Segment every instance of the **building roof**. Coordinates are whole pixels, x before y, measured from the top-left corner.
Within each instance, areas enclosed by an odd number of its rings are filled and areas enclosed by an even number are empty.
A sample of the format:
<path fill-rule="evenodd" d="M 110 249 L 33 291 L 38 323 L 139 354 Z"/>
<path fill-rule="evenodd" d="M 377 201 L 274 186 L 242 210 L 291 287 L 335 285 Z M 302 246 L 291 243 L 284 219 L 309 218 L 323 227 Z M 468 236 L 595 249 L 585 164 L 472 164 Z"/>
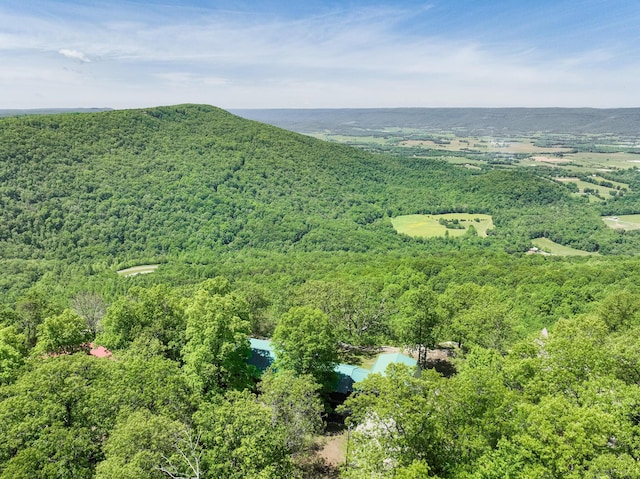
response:
<path fill-rule="evenodd" d="M 89 344 L 90 347 L 89 354 L 96 357 L 101 358 L 111 358 L 112 356 L 112 352 L 107 349 L 103 346 L 97 345 L 95 345 L 92 343 Z"/>
<path fill-rule="evenodd" d="M 377 373 L 385 375 L 387 367 L 391 364 L 403 364 L 410 367 L 417 367 L 417 362 L 415 359 L 403 354 L 399 353 L 385 353 L 379 355 L 371 369 L 371 373 Z"/>
<path fill-rule="evenodd" d="M 417 361 L 409 356 L 399 353 L 387 353 L 379 355 L 371 370 L 357 366 L 345 364 L 338 364 L 334 370 L 338 375 L 338 381 L 335 391 L 343 393 L 348 393 L 352 391 L 354 384 L 363 380 L 370 374 L 377 373 L 384 375 L 389 364 L 396 363 L 402 364 L 412 367 L 417 366 Z M 250 338 L 251 356 L 247 362 L 256 367 L 261 371 L 265 371 L 275 360 L 275 352 L 270 340 Z"/>
<path fill-rule="evenodd" d="M 336 391 L 342 393 L 352 392 L 354 383 L 362 381 L 369 375 L 370 371 L 366 369 L 356 366 L 344 364 L 340 364 L 336 366 L 335 370 L 339 377 L 338 382 L 336 387 Z"/>
<path fill-rule="evenodd" d="M 250 338 L 251 355 L 248 361 L 249 364 L 254 366 L 261 371 L 265 371 L 275 360 L 275 353 L 270 341 L 253 338 Z"/>

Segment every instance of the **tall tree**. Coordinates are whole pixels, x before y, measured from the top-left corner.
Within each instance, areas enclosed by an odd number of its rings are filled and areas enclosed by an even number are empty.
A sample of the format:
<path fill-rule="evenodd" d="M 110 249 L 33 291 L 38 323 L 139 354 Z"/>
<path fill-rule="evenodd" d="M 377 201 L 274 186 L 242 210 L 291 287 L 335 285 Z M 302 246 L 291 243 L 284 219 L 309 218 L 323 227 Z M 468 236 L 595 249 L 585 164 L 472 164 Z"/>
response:
<path fill-rule="evenodd" d="M 396 321 L 396 335 L 405 345 L 417 351 L 419 364 L 425 368 L 426 365 L 428 349 L 434 346 L 436 337 L 435 330 L 441 320 L 438 312 L 437 295 L 425 285 L 405 292 L 400 299 L 400 314 Z"/>
<path fill-rule="evenodd" d="M 26 339 L 24 335 L 18 332 L 17 326 L 0 322 L 0 385 L 9 383 L 16 379 L 19 375 L 19 369 L 24 362 L 24 357 L 26 353 Z"/>
<path fill-rule="evenodd" d="M 127 297 L 118 300 L 109 307 L 102 321 L 103 331 L 96 340 L 112 350 L 126 348 L 137 338 L 141 336 L 158 339 L 165 349 L 167 357 L 175 360 L 180 358 L 180 352 L 185 340 L 185 318 L 180 299 L 175 292 L 165 285 L 157 285 L 150 288 L 132 288 Z"/>
<path fill-rule="evenodd" d="M 290 370 L 299 375 L 311 374 L 322 387 L 329 392 L 337 377 L 334 371 L 338 361 L 337 344 L 333 328 L 327 315 L 316 309 L 309 307 L 294 307 L 282 315 L 276 327 L 272 339 L 276 352 L 276 360 L 273 367 L 277 370 Z"/>
<path fill-rule="evenodd" d="M 366 477 L 379 478 L 395 477 L 396 472 L 406 467 L 419 467 L 414 461 L 422 462 L 429 467 L 436 456 L 441 437 L 438 423 L 431 418 L 436 410 L 437 392 L 441 386 L 441 377 L 431 371 L 425 371 L 422 378 L 415 378 L 413 370 L 403 365 L 390 365 L 385 376 L 377 374 L 371 376 L 356 385 L 356 393 L 349 397 L 340 410 L 349 413 L 348 423 L 351 431 L 349 448 L 348 467 L 344 477 L 361 479 Z"/>
<path fill-rule="evenodd" d="M 87 328 L 93 337 L 95 337 L 99 330 L 99 325 L 100 321 L 106 312 L 106 305 L 101 296 L 96 293 L 90 292 L 82 292 L 79 293 L 71 299 L 71 305 L 75 312 L 81 316 L 86 322 Z"/>
<path fill-rule="evenodd" d="M 152 414 L 145 410 L 135 411 L 117 423 L 104 447 L 105 459 L 96 467 L 96 479 L 153 479 L 170 478 L 199 479 L 203 477 L 200 465 L 202 452 L 197 437 L 183 424 L 165 417 Z"/>
<path fill-rule="evenodd" d="M 262 376 L 260 386 L 261 394 L 260 398 L 271 410 L 273 425 L 285 430 L 285 441 L 289 449 L 295 452 L 302 451 L 312 443 L 314 435 L 318 434 L 323 428 L 322 414 L 324 413 L 324 406 L 318 394 L 321 388 L 311 375 L 298 376 L 295 372 L 288 370 L 275 372 L 268 371 Z"/>
<path fill-rule="evenodd" d="M 228 389 L 241 389 L 250 385 L 252 374 L 247 362 L 250 355 L 250 346 L 248 338 L 250 331 L 250 324 L 247 318 L 248 307 L 244 301 L 232 295 L 224 296 L 200 289 L 189 301 L 186 308 L 187 325 L 186 330 L 187 343 L 183 349 L 184 369 L 193 387 L 202 393 L 219 392 Z"/>
<path fill-rule="evenodd" d="M 38 341 L 36 346 L 36 350 L 41 353 L 58 354 L 65 354 L 72 353 L 83 350 L 88 351 L 91 338 L 91 334 L 88 330 L 84 319 L 72 310 L 68 309 L 58 315 L 47 317 L 42 324 L 38 325 Z"/>
<path fill-rule="evenodd" d="M 19 316 L 19 324 L 21 331 L 26 337 L 28 347 L 34 347 L 37 341 L 37 327 L 43 322 L 46 317 L 59 313 L 60 309 L 53 305 L 45 293 L 39 290 L 31 290 L 18 301 L 16 310 Z"/>
<path fill-rule="evenodd" d="M 273 426 L 270 409 L 249 392 L 229 392 L 224 400 L 219 398 L 212 403 L 204 404 L 194 416 L 204 449 L 203 458 L 203 466 L 208 472 L 208 477 L 216 478 L 221 477 L 232 479 L 285 479 L 297 477 L 290 458 L 290 452 L 285 443 L 285 435 L 281 427 Z"/>

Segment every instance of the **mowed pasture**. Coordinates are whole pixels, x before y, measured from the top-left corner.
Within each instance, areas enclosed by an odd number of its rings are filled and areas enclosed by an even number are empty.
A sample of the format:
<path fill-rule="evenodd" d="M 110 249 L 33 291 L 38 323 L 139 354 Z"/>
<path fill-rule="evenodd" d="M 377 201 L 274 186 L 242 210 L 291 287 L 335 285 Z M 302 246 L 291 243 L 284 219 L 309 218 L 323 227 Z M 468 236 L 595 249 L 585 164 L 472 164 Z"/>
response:
<path fill-rule="evenodd" d="M 141 265 L 128 268 L 117 271 L 118 274 L 125 277 L 138 275 L 139 274 L 146 274 L 154 272 L 158 268 L 159 264 L 154 264 L 150 265 Z"/>
<path fill-rule="evenodd" d="M 627 231 L 640 229 L 640 214 L 631 215 L 609 216 L 602 218 L 606 225 L 614 229 L 621 229 Z"/>
<path fill-rule="evenodd" d="M 543 251 L 552 255 L 561 256 L 585 256 L 594 255 L 598 253 L 594 253 L 576 249 L 566 246 L 557 243 L 547 238 L 540 238 L 532 239 L 531 242 L 538 248 Z"/>
<path fill-rule="evenodd" d="M 590 201 L 604 201 L 592 195 L 591 192 L 595 192 L 604 198 L 608 197 L 610 192 L 616 190 L 616 189 L 595 184 L 583 181 L 576 177 L 556 177 L 555 180 L 562 183 L 567 183 L 569 182 L 574 183 L 577 185 L 579 192 L 578 194 L 584 194 L 586 189 L 590 194 Z"/>
<path fill-rule="evenodd" d="M 626 169 L 636 167 L 640 167 L 640 155 L 627 152 L 601 153 L 590 152 L 581 152 L 567 155 L 573 162 L 574 164 L 593 169 L 596 168 L 605 169 Z"/>
<path fill-rule="evenodd" d="M 448 231 L 449 236 L 463 236 L 472 224 L 480 237 L 488 236 L 486 231 L 494 227 L 491 215 L 481 214 L 459 213 L 450 213 L 448 214 L 437 214 L 429 215 L 421 214 L 405 215 L 396 217 L 391 219 L 393 227 L 398 233 L 405 234 L 412 237 L 422 237 L 424 238 L 445 236 Z M 451 222 L 455 220 L 464 228 L 456 229 L 448 228 L 440 222 L 440 220 Z"/>

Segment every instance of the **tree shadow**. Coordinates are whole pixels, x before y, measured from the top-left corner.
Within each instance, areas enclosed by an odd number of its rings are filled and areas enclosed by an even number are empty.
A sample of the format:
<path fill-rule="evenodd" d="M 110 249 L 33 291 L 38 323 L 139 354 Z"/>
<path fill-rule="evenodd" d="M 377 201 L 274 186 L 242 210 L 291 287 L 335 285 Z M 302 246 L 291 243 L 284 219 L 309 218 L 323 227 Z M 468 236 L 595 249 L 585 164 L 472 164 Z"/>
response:
<path fill-rule="evenodd" d="M 442 375 L 447 378 L 451 377 L 457 373 L 455 366 L 447 359 L 428 359 L 426 362 L 426 368 L 435 370 Z"/>
<path fill-rule="evenodd" d="M 342 343 L 339 346 L 338 353 L 340 361 L 344 364 L 355 365 L 359 365 L 363 362 L 374 358 L 381 352 L 381 348 L 373 346 L 355 346 Z"/>

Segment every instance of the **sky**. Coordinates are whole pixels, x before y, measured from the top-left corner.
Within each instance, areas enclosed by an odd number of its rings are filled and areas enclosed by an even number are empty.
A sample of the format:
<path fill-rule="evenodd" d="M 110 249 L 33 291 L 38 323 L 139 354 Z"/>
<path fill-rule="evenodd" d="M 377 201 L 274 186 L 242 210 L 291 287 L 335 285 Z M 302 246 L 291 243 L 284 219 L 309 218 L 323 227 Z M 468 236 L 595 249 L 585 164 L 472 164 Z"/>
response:
<path fill-rule="evenodd" d="M 202 103 L 228 108 L 520 107 L 640 107 L 640 0 L 516 0 L 348 1 L 284 0 L 238 1 L 214 0 L 116 0 L 112 1 L 0 0 L 0 109 L 95 107 L 132 108 L 185 103 Z"/>

